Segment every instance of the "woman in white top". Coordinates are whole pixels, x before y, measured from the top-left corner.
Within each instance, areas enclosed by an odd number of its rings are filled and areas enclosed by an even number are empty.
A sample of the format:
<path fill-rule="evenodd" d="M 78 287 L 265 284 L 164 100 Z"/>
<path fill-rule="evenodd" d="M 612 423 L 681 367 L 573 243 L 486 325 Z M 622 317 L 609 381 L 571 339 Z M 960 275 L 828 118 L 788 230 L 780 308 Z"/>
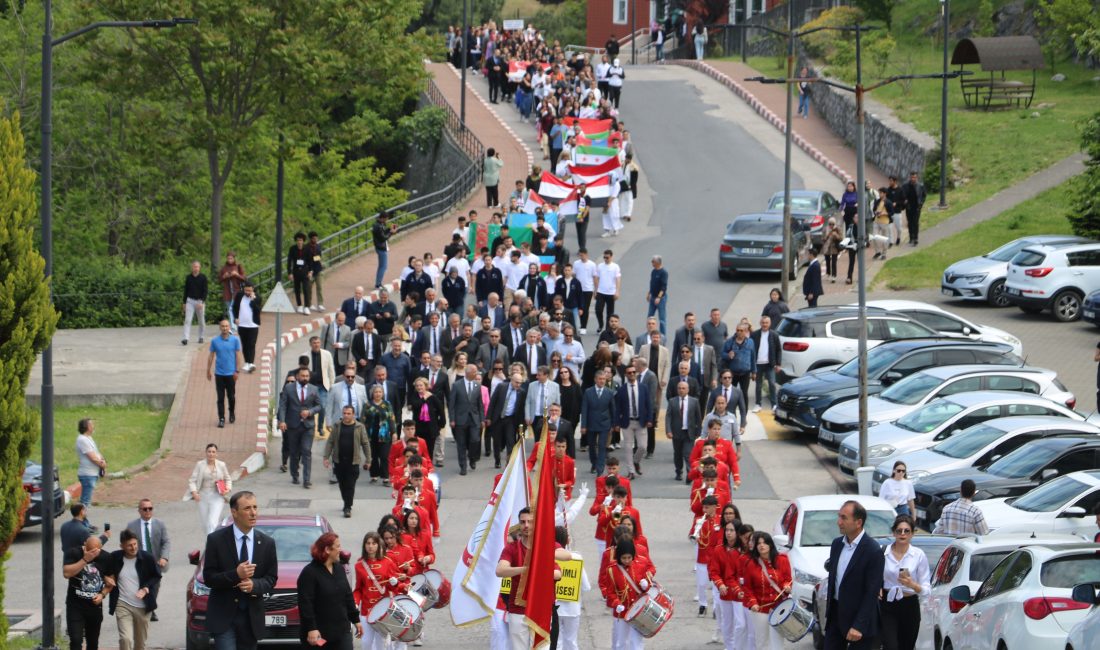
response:
<path fill-rule="evenodd" d="M 580 594 L 578 594 L 578 598 L 574 600 L 556 599 L 559 626 L 558 647 L 562 650 L 579 650 L 578 635 L 582 610 Z M 568 527 L 559 524 L 555 530 L 556 541 L 572 553 L 572 559 L 583 561 L 583 557 L 571 548 L 571 538 Z M 587 574 L 582 563 L 581 568 L 581 591 L 585 592 L 591 589 Z"/>
<path fill-rule="evenodd" d="M 189 481 L 189 489 L 192 499 L 198 503 L 200 519 L 207 535 L 216 529 L 221 518 L 225 502 L 225 495 L 232 490 L 232 479 L 225 463 L 217 458 L 218 447 L 213 442 L 206 446 L 205 452 L 206 458 L 197 462 Z M 219 480 L 224 482 L 220 491 L 218 484 Z"/>
<path fill-rule="evenodd" d="M 907 478 L 907 468 L 904 462 L 899 460 L 894 463 L 891 477 L 885 480 L 880 489 L 880 497 L 895 507 L 896 514 L 912 516 L 915 512 L 915 493 L 912 481 Z"/>
<path fill-rule="evenodd" d="M 900 515 L 895 519 L 892 529 L 894 540 L 884 551 L 885 558 L 881 614 L 881 643 L 886 650 L 911 650 L 915 647 L 920 627 L 921 612 L 920 599 L 930 595 L 930 569 L 927 556 L 922 550 L 910 544 L 915 528 L 914 519 L 907 515 Z"/>

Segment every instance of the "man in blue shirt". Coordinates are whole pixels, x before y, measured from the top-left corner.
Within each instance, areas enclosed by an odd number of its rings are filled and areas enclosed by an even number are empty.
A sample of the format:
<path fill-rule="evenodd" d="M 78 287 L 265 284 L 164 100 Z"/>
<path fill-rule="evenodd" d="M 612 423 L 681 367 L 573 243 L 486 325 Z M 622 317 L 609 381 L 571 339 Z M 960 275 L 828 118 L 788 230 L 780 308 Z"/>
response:
<path fill-rule="evenodd" d="M 648 306 L 647 318 L 653 316 L 656 312 L 658 316 L 660 331 L 663 336 L 666 332 L 667 293 L 668 287 L 668 272 L 663 267 L 662 256 L 654 255 L 651 262 L 653 268 L 651 272 L 649 291 L 646 298 Z"/>
<path fill-rule="evenodd" d="M 207 379 L 215 381 L 219 422 L 217 426 L 223 429 L 225 424 L 225 408 L 224 401 L 228 396 L 229 416 L 230 423 L 235 423 L 235 386 L 239 371 L 243 365 L 242 346 L 239 338 L 231 333 L 229 321 L 224 319 L 219 323 L 220 335 L 211 340 L 207 368 Z"/>
<path fill-rule="evenodd" d="M 733 383 L 741 389 L 743 395 L 747 396 L 750 379 L 755 380 L 757 368 L 756 361 L 757 361 L 755 344 L 748 334 L 748 327 L 744 324 L 738 324 L 734 336 L 727 340 L 722 349 L 722 363 L 725 369 L 729 370 L 733 376 Z"/>
<path fill-rule="evenodd" d="M 558 161 L 563 149 L 563 137 L 566 131 L 562 123 L 562 118 L 559 114 L 555 119 L 554 123 L 549 132 L 550 143 L 549 147 L 551 162 L 551 170 L 556 170 Z"/>

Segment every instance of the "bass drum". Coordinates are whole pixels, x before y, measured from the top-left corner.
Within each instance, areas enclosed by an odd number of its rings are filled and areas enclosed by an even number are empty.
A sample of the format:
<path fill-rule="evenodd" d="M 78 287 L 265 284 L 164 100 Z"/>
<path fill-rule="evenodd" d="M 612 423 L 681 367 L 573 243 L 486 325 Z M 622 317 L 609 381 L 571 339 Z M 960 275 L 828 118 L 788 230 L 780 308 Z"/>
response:
<path fill-rule="evenodd" d="M 399 596 L 380 600 L 370 611 L 366 621 L 376 631 L 402 642 L 412 642 L 418 639 L 422 634 L 424 625 L 423 611 L 416 601 L 406 596 Z"/>
<path fill-rule="evenodd" d="M 633 627 L 645 638 L 651 638 L 659 632 L 672 616 L 674 611 L 674 603 L 671 596 L 654 585 L 634 603 L 625 613 L 624 620 Z"/>
<path fill-rule="evenodd" d="M 426 571 L 424 575 L 430 584 L 436 589 L 437 595 L 437 599 L 433 606 L 436 609 L 441 609 L 448 606 L 451 598 L 451 582 L 440 572 L 434 569 Z"/>
<path fill-rule="evenodd" d="M 793 598 L 788 598 L 777 605 L 769 615 L 768 621 L 770 625 L 778 631 L 783 638 L 792 643 L 799 641 L 811 631 L 815 624 L 815 619 L 812 613 L 803 607 Z"/>

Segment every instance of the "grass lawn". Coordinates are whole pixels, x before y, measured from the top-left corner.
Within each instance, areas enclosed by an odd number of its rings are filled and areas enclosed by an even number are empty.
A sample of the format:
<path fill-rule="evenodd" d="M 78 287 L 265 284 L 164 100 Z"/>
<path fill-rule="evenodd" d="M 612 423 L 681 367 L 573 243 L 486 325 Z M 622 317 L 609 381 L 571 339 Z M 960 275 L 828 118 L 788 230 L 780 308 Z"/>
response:
<path fill-rule="evenodd" d="M 55 459 L 60 471 L 62 487 L 77 482 L 76 475 L 78 464 L 75 448 L 78 421 L 88 416 L 96 421 L 95 438 L 98 448 L 108 461 L 108 471 L 119 471 L 137 464 L 149 457 L 159 446 L 168 414 L 168 410 L 160 410 L 147 405 L 130 405 L 126 406 L 88 406 L 55 408 L 55 436 L 56 442 Z M 33 457 L 38 460 L 37 452 Z"/>
<path fill-rule="evenodd" d="M 541 9 L 545 7 L 537 0 L 505 0 L 500 13 L 501 19 L 508 19 L 519 18 L 529 20 Z"/>
<path fill-rule="evenodd" d="M 1009 241 L 1026 235 L 1071 233 L 1071 227 L 1067 218 L 1074 186 L 1080 181 L 1078 177 L 1051 189 L 993 218 L 911 254 L 890 259 L 875 277 L 874 286 L 898 290 L 938 287 L 944 269 L 956 261 L 991 251 Z"/>

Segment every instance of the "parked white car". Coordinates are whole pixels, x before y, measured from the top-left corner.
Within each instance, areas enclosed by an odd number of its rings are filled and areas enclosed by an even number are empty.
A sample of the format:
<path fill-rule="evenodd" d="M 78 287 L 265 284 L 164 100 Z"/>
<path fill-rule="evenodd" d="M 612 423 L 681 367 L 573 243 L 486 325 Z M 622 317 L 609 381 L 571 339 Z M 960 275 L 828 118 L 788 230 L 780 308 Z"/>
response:
<path fill-rule="evenodd" d="M 792 568 L 792 596 L 807 608 L 812 607 L 814 587 L 826 578 L 825 564 L 828 559 L 832 541 L 838 536 L 837 515 L 842 505 L 849 500 L 856 500 L 868 510 L 868 516 L 865 529 L 870 536 L 888 535 L 896 514 L 893 508 L 884 500 L 871 496 L 837 494 L 805 496 L 793 499 L 773 529 L 773 539 L 777 547 L 787 554 Z"/>
<path fill-rule="evenodd" d="M 967 300 L 983 300 L 994 306 L 1004 307 L 1010 304 L 1003 294 L 1009 263 L 1015 255 L 1025 248 L 1031 246 L 1045 246 L 1056 247 L 1088 242 L 1085 238 L 1068 235 L 1036 235 L 1017 239 L 1007 243 L 985 255 L 965 259 L 951 265 L 944 271 L 941 282 L 941 292 L 946 296 L 955 297 Z"/>
<path fill-rule="evenodd" d="M 882 422 L 868 429 L 868 457 L 865 463 L 859 457 L 858 436 L 849 436 L 842 443 L 838 452 L 838 463 L 841 470 L 853 475 L 856 468 L 866 465 L 876 466 L 893 460 L 904 453 L 926 448 L 941 442 L 974 425 L 993 419 L 1015 415 L 1047 415 L 1083 419 L 1080 415 L 1063 405 L 1038 396 L 1004 391 L 975 391 L 946 396 L 932 401 L 893 422 Z"/>
<path fill-rule="evenodd" d="M 977 589 L 973 591 L 967 584 L 950 589 L 949 599 L 967 604 L 952 618 L 950 626 L 945 629 L 942 647 L 946 650 L 988 650 L 994 648 L 1008 650 L 1064 650 L 1068 633 L 1076 624 L 1085 619 L 1091 607 L 1070 598 L 1076 584 L 1100 582 L 1100 557 L 1096 544 L 1082 543 L 1049 546 L 1033 545 L 1014 551 L 996 566 Z"/>
<path fill-rule="evenodd" d="M 1094 604 L 1086 618 L 1071 629 L 1066 641 L 1066 650 L 1091 650 L 1096 647 L 1100 638 L 1100 608 Z M 1093 590 L 1093 604 L 1097 601 L 1095 590 Z"/>
<path fill-rule="evenodd" d="M 1031 246 L 1019 252 L 1009 264 L 1004 294 L 1008 301 L 1027 313 L 1034 314 L 1049 310 L 1057 321 L 1064 322 L 1077 321 L 1081 316 L 1084 297 L 1100 288 L 1100 242 L 1090 242 L 1063 247 Z"/>
<path fill-rule="evenodd" d="M 1077 536 L 1086 541 L 1092 541 L 1097 533 L 1096 516 L 1091 513 L 1100 501 L 1100 470 L 1086 470 L 1065 475 L 1041 485 L 1021 496 L 977 501 L 975 505 L 981 510 L 991 531 L 1021 533 L 1057 533 Z"/>
<path fill-rule="evenodd" d="M 1017 416 L 1000 418 L 973 426 L 930 448 L 902 454 L 877 466 L 872 479 L 873 491 L 877 494 L 882 482 L 891 476 L 893 462 L 902 461 L 906 466 L 908 478 L 916 483 L 929 476 L 953 470 L 987 465 L 1031 441 L 1052 436 L 1077 435 L 1084 433 L 1100 434 L 1100 428 L 1088 422 L 1081 421 L 1081 416 L 1077 414 L 1073 417 L 1039 416 Z"/>
<path fill-rule="evenodd" d="M 1080 539 L 1070 536 L 1048 535 L 1037 536 L 1025 535 L 989 535 L 980 537 L 968 536 L 958 538 L 948 547 L 932 570 L 931 591 L 929 598 L 922 601 L 922 628 L 926 621 L 930 624 L 936 648 L 943 648 L 944 633 L 950 628 L 954 615 L 965 607 L 965 603 L 951 600 L 949 595 L 952 588 L 963 585 L 975 591 L 998 564 L 1013 551 L 1030 544 L 1043 544 L 1049 547 L 1078 544 Z"/>
<path fill-rule="evenodd" d="M 955 394 L 982 390 L 1009 391 L 1039 395 L 1072 408 L 1076 402 L 1075 397 L 1059 382 L 1054 371 L 1031 367 L 1017 367 L 978 365 L 962 365 L 929 368 L 909 376 L 876 395 L 868 397 L 867 406 L 868 427 L 884 422 L 893 422 L 937 398 Z M 859 429 L 858 399 L 850 399 L 832 407 L 823 413 L 819 430 L 819 439 L 842 440 Z"/>
<path fill-rule="evenodd" d="M 996 343 L 1003 343 L 1011 346 L 1014 353 L 1021 357 L 1024 355 L 1022 342 L 1019 338 L 1001 329 L 982 324 L 976 324 L 965 318 L 934 305 L 918 301 L 888 300 L 867 301 L 867 306 L 878 308 L 905 315 L 917 321 L 947 337 L 960 338 Z"/>

